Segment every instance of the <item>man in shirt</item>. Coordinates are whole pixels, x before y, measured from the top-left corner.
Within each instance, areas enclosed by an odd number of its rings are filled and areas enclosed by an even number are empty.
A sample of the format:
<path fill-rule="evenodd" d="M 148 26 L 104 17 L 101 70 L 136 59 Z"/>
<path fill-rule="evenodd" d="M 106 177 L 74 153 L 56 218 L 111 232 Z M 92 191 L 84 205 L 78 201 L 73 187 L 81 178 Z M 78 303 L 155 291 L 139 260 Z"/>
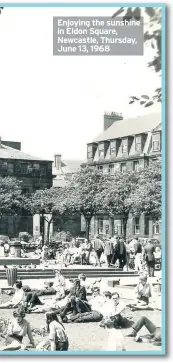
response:
<path fill-rule="evenodd" d="M 104 319 L 106 319 L 113 315 L 114 315 L 115 310 L 114 305 L 114 304 L 111 298 L 112 298 L 112 294 L 108 291 L 106 291 L 103 293 L 104 299 L 104 304 L 100 307 L 99 311 L 103 316 Z"/>
<path fill-rule="evenodd" d="M 121 314 L 122 314 L 122 313 L 126 306 L 125 305 L 125 304 L 120 301 L 120 297 L 118 292 L 116 292 L 112 294 L 112 299 L 114 306 L 113 312 L 112 312 L 111 316 L 114 317 L 115 320 L 117 325 L 122 327 L 124 320 Z"/>
<path fill-rule="evenodd" d="M 103 243 L 100 239 L 98 235 L 97 234 L 92 242 L 92 246 L 95 252 L 96 262 L 99 267 L 101 267 L 100 259 L 102 254 L 104 250 L 104 245 Z"/>
<path fill-rule="evenodd" d="M 119 263 L 119 267 L 123 269 L 124 265 L 125 267 L 126 261 L 126 248 L 124 240 L 121 238 L 118 242 L 117 249 L 118 247 L 118 253 Z"/>
<path fill-rule="evenodd" d="M 142 271 L 142 246 L 138 239 L 139 238 L 136 238 L 137 242 L 135 244 L 135 271 L 140 272 Z"/>
<path fill-rule="evenodd" d="M 144 250 L 146 263 L 147 263 L 148 273 L 148 275 L 154 277 L 155 260 L 154 251 L 155 253 L 155 248 L 151 242 L 151 240 L 148 240 L 148 241 L 146 245 Z"/>
<path fill-rule="evenodd" d="M 105 257 L 106 255 L 107 263 L 108 267 L 110 267 L 111 262 L 113 254 L 113 245 L 111 237 L 110 236 L 106 239 L 105 243 L 104 252 Z"/>
<path fill-rule="evenodd" d="M 100 311 L 100 309 L 104 304 L 105 303 L 105 299 L 103 295 L 100 295 L 100 291 L 99 287 L 94 287 L 93 289 L 93 293 L 91 299 L 90 298 L 89 303 L 90 305 L 92 310 L 96 311 Z"/>

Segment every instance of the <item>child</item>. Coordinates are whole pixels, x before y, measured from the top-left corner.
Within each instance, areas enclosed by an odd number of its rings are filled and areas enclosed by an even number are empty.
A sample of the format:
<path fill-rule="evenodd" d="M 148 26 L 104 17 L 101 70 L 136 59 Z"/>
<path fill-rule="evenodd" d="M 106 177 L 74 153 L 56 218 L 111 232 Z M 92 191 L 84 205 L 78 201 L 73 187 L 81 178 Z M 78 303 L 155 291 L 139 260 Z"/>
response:
<path fill-rule="evenodd" d="M 151 287 L 147 280 L 148 278 L 146 273 L 144 273 L 139 276 L 139 282 L 136 288 L 137 300 L 134 304 L 131 304 L 127 306 L 130 307 L 132 311 L 137 310 L 143 310 L 150 309 L 149 304 L 149 299 L 151 296 Z"/>
<path fill-rule="evenodd" d="M 149 305 L 149 299 L 151 296 L 151 287 L 147 280 L 148 279 L 147 274 L 141 274 L 139 278 L 139 282 L 136 289 L 137 297 L 137 305 L 144 306 Z"/>
<path fill-rule="evenodd" d="M 108 342 L 107 349 L 105 350 L 112 351 L 125 351 L 125 344 L 123 335 L 120 329 L 117 328 L 116 323 L 114 318 L 108 318 L 104 323 L 104 327 L 107 329 L 108 333 Z"/>

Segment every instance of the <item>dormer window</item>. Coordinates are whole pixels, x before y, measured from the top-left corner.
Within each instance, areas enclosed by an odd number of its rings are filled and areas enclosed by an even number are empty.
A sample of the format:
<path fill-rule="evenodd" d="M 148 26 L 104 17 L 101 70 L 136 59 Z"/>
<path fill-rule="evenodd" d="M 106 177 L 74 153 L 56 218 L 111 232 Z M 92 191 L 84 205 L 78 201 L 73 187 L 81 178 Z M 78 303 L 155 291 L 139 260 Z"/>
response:
<path fill-rule="evenodd" d="M 92 159 L 93 157 L 93 149 L 92 145 L 88 145 L 87 154 L 87 159 Z"/>
<path fill-rule="evenodd" d="M 122 153 L 127 153 L 128 147 L 128 140 L 127 139 L 123 139 L 122 142 Z"/>
<path fill-rule="evenodd" d="M 111 155 L 115 155 L 116 153 L 116 141 L 114 140 L 115 141 L 111 141 L 110 144 L 110 153 Z"/>
<path fill-rule="evenodd" d="M 135 139 L 135 150 L 139 152 L 141 151 L 141 136 L 136 136 Z"/>
<path fill-rule="evenodd" d="M 152 137 L 152 150 L 155 151 L 160 151 L 160 133 L 155 133 L 157 134 L 153 134 Z"/>
<path fill-rule="evenodd" d="M 100 143 L 98 147 L 99 155 L 99 157 L 104 157 L 105 155 L 105 150 L 104 143 Z"/>

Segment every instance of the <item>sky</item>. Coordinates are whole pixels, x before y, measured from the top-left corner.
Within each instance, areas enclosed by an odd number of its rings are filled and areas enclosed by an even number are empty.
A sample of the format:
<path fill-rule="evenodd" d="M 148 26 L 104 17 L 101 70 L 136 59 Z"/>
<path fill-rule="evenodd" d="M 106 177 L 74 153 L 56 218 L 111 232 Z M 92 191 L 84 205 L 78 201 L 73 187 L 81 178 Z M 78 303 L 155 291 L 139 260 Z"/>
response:
<path fill-rule="evenodd" d="M 103 131 L 103 115 L 105 111 L 121 112 L 124 118 L 160 111 L 160 104 L 150 108 L 144 108 L 139 105 L 129 105 L 129 99 L 131 95 L 151 94 L 160 84 L 160 80 L 153 70 L 147 68 L 147 62 L 152 56 L 150 48 L 145 50 L 144 56 L 128 57 L 117 56 L 67 57 L 53 56 L 52 46 L 53 42 L 52 24 L 54 16 L 112 16 L 116 8 L 77 8 L 73 9 L 57 8 L 5 8 L 0 16 L 0 63 L 1 67 L 0 82 L 0 135 L 3 140 L 22 141 L 22 151 L 47 160 L 53 160 L 55 152 L 61 154 L 64 160 L 71 159 L 86 160 L 86 144 L 91 141 Z"/>

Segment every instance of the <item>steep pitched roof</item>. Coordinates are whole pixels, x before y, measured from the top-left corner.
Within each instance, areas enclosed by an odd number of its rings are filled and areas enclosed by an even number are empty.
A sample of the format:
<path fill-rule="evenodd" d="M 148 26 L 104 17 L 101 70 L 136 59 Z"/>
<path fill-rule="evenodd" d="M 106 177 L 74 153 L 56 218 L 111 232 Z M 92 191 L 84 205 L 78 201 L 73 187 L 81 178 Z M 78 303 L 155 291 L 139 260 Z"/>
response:
<path fill-rule="evenodd" d="M 66 173 L 73 173 L 77 172 L 81 165 L 84 161 L 78 160 L 63 160 L 63 164 L 65 165 L 62 165 L 63 171 Z"/>
<path fill-rule="evenodd" d="M 40 161 L 44 161 L 43 159 L 33 156 L 30 155 L 18 150 L 7 146 L 3 144 L 3 142 L 2 141 L 0 148 L 0 159 L 12 159 L 25 160 Z M 48 161 L 47 159 L 46 161 Z"/>
<path fill-rule="evenodd" d="M 150 114 L 133 118 L 126 119 L 118 121 L 115 121 L 112 126 L 111 126 L 97 137 L 93 140 L 93 142 L 97 142 L 119 138 L 126 137 L 131 135 L 135 135 L 151 131 L 157 127 L 161 122 L 161 114 L 159 113 L 152 113 L 154 114 Z"/>

